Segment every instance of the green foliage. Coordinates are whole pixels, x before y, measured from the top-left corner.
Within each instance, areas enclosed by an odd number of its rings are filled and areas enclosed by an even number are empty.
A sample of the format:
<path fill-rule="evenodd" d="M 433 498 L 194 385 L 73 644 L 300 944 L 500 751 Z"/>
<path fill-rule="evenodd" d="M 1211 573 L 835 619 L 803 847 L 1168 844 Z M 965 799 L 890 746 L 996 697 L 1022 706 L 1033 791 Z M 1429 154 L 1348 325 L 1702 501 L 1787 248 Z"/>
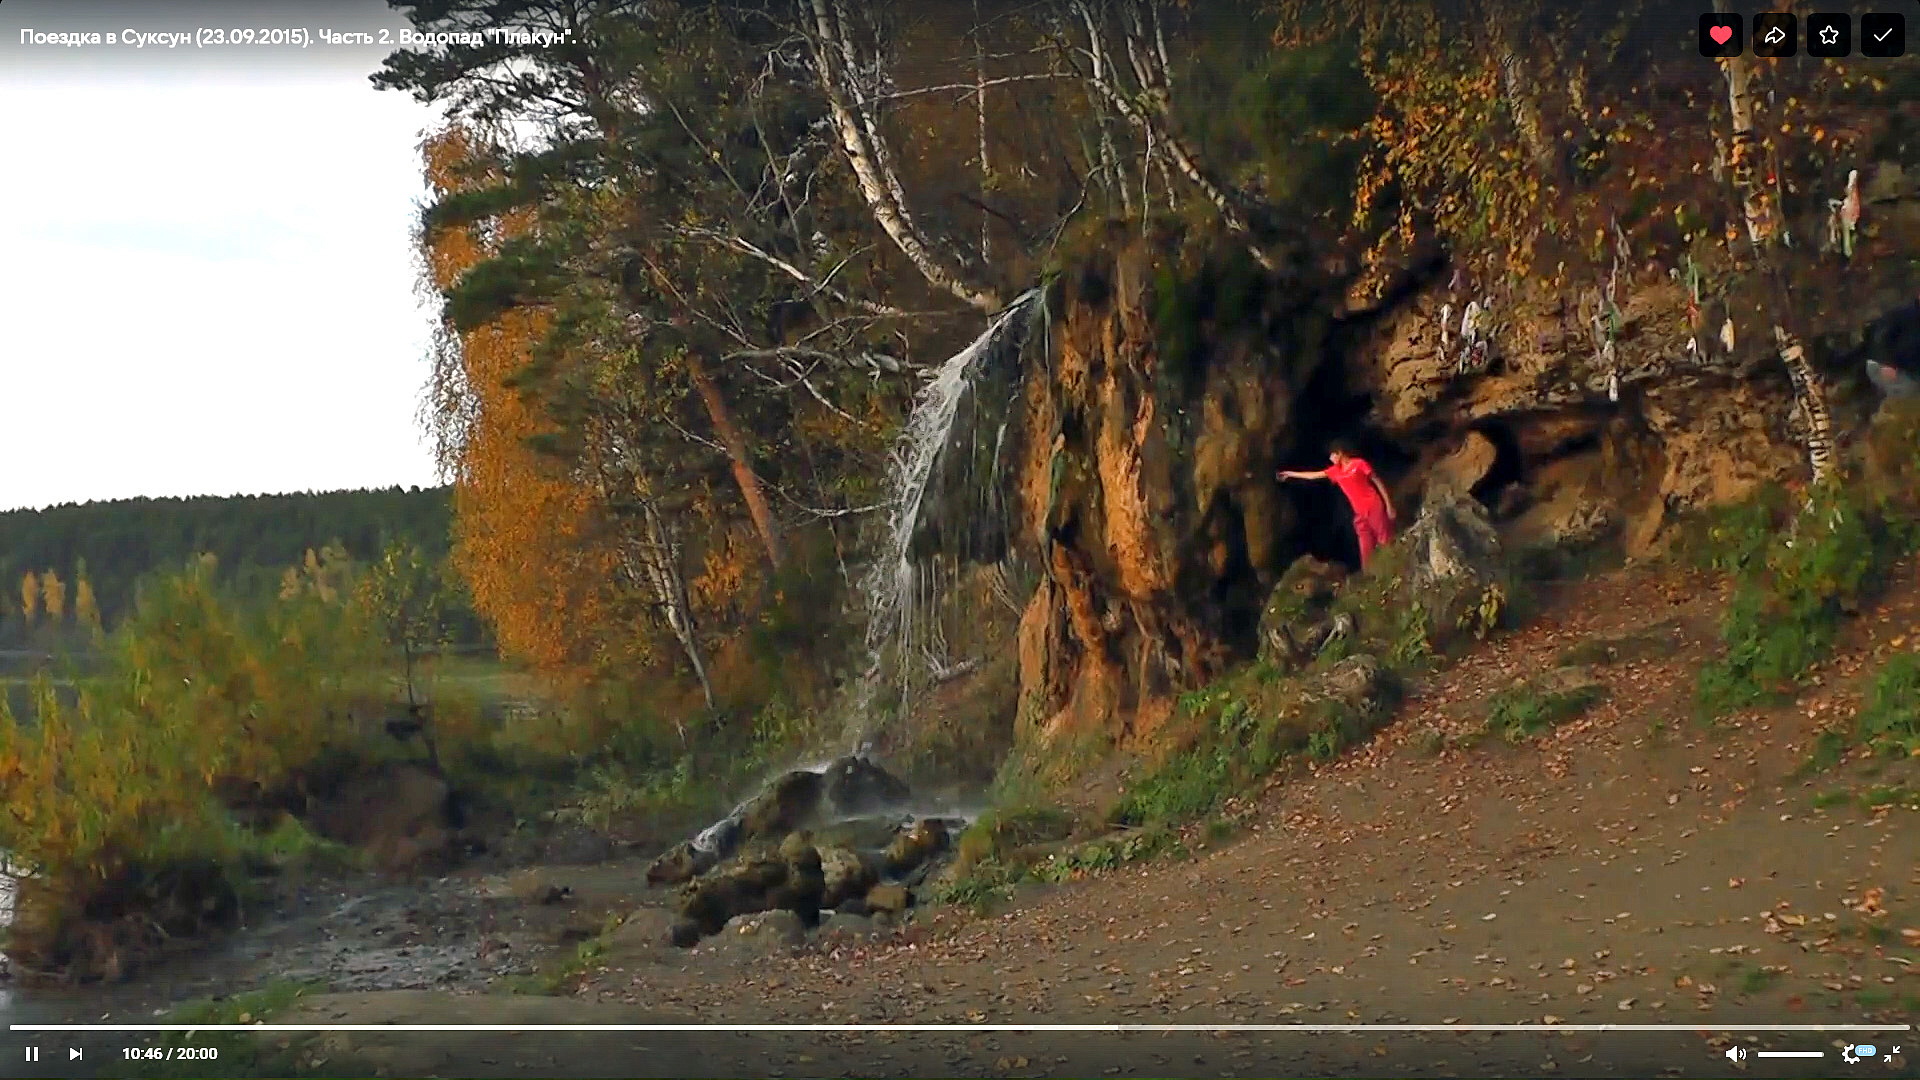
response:
<path fill-rule="evenodd" d="M 429 649 L 446 644 L 449 636 L 448 611 L 453 605 L 458 586 L 445 562 L 434 562 L 416 545 L 389 540 L 374 563 L 367 568 L 359 583 L 359 599 L 391 648 L 398 649 L 404 658 L 407 701 L 416 702 L 415 659 Z"/>
<path fill-rule="evenodd" d="M 1864 747 L 1881 756 L 1899 758 L 1920 757 L 1920 653 L 1904 652 L 1892 656 L 1876 675 L 1850 730 L 1830 729 L 1820 732 L 1804 771 L 1809 773 L 1820 772 L 1839 764 L 1853 747 Z"/>
<path fill-rule="evenodd" d="M 578 942 L 571 953 L 564 954 L 558 962 L 546 965 L 535 974 L 520 977 L 510 982 L 509 989 L 515 993 L 541 995 L 557 995 L 566 993 L 577 983 L 580 977 L 599 965 L 611 946 L 611 937 L 625 921 L 626 916 L 616 913 L 608 916 L 594 935 Z"/>
<path fill-rule="evenodd" d="M 964 835 L 957 875 L 934 892 L 935 901 L 965 907 L 983 915 L 1012 896 L 1015 887 L 1022 881 L 1061 883 L 1123 866 L 1166 856 L 1184 857 L 1189 853 L 1177 832 L 1164 824 L 1157 823 L 1146 828 L 1134 829 L 1050 854 L 1034 862 L 1021 847 L 1058 838 L 1052 828 L 1026 835 L 1030 837 L 1018 845 L 996 827 L 991 853 L 974 860 L 968 860 L 969 846 Z M 970 850 L 986 850 L 985 833 L 971 833 L 976 839 Z"/>
<path fill-rule="evenodd" d="M 182 1004 L 169 1011 L 165 1022 L 172 1024 L 211 1025 L 228 1025 L 264 1022 L 270 1017 L 292 1006 L 302 997 L 325 990 L 323 984 L 293 980 L 277 980 L 259 988 L 229 996 L 199 999 Z"/>
<path fill-rule="evenodd" d="M 354 762 L 373 762 L 395 750 L 379 731 L 351 718 L 369 699 L 366 673 L 381 670 L 380 636 L 357 598 L 358 570 L 332 549 L 289 574 L 278 597 L 239 597 L 216 581 L 210 559 L 149 584 L 135 610 L 103 641 L 97 668 L 63 695 L 44 675 L 36 682 L 28 712 L 0 711 L 0 847 L 38 870 L 24 893 L 9 952 L 28 967 L 82 969 L 149 947 L 165 936 L 191 936 L 231 919 L 248 884 L 246 869 L 341 865 L 351 857 L 277 813 L 263 835 L 242 824 L 273 807 L 303 801 L 302 792 Z"/>
<path fill-rule="evenodd" d="M 1021 877 L 1020 871 L 1003 863 L 989 860 L 971 865 L 964 873 L 934 891 L 934 902 L 965 907 L 980 915 L 987 914 L 994 905 L 1011 898 L 1014 886 Z"/>
<path fill-rule="evenodd" d="M 1236 186 L 1302 214 L 1351 215 L 1352 177 L 1362 158 L 1359 141 L 1348 137 L 1366 125 L 1374 104 L 1351 49 L 1334 45 L 1279 50 L 1241 26 L 1207 37 L 1184 80 L 1181 101 L 1190 109 L 1183 122 L 1213 159 L 1234 163 Z"/>
<path fill-rule="evenodd" d="M 1061 840 L 1071 835 L 1076 822 L 1070 813 L 1058 807 L 1044 804 L 1005 805 L 988 811 L 964 829 L 956 843 L 957 861 L 963 869 L 977 865 L 1008 862 L 1020 848 Z"/>
<path fill-rule="evenodd" d="M 554 812 L 557 820 L 578 822 L 603 831 L 613 830 L 625 820 L 697 818 L 724 805 L 723 788 L 696 773 L 696 761 L 690 756 L 680 758 L 669 769 L 648 771 L 628 770 L 610 762 L 592 765 L 577 782 L 568 805 Z"/>
<path fill-rule="evenodd" d="M 1497 734 L 1510 743 L 1518 744 L 1581 715 L 1605 698 L 1606 692 L 1601 686 L 1582 686 L 1566 690 L 1544 688 L 1531 684 L 1522 684 L 1496 694 L 1489 704 L 1485 727 L 1489 733 Z"/>
<path fill-rule="evenodd" d="M 1835 485 L 1817 490 L 1789 533 L 1776 533 L 1764 544 L 1759 539 L 1765 504 L 1726 515 L 1729 524 L 1720 534 L 1712 565 L 1736 568 L 1737 584 L 1722 625 L 1726 654 L 1701 670 L 1696 685 L 1696 705 L 1708 718 L 1791 694 L 1809 669 L 1830 654 L 1845 616 L 1874 594 L 1902 545 L 1903 531 L 1891 528 L 1878 507 L 1864 505 L 1857 492 Z"/>
<path fill-rule="evenodd" d="M 1683 526 L 1676 552 L 1684 562 L 1697 568 L 1732 574 L 1764 562 L 1767 551 L 1777 543 L 1779 531 L 1790 517 L 1790 495 L 1779 485 L 1766 485 L 1749 498 L 1729 506 L 1713 508 L 1693 517 Z"/>
<path fill-rule="evenodd" d="M 1862 743 L 1883 754 L 1906 757 L 1920 756 L 1920 653 L 1900 653 L 1890 659 L 1876 677 L 1867 700 L 1857 719 L 1857 734 Z"/>
<path fill-rule="evenodd" d="M 1555 661 L 1558 666 L 1588 667 L 1655 658 L 1672 654 L 1681 647 L 1680 628 L 1674 621 L 1664 623 L 1615 636 L 1605 636 L 1585 639 L 1561 650 Z"/>
<path fill-rule="evenodd" d="M 142 1063 L 128 1066 L 130 1076 L 161 1078 L 208 1078 L 274 1076 L 325 1077 L 360 1077 L 374 1074 L 372 1064 L 321 1052 L 312 1039 L 279 1040 L 271 1043 L 251 1033 L 193 1031 L 163 1033 L 154 1045 L 164 1048 L 192 1048 L 217 1051 L 213 1058 Z M 266 1023 L 298 1002 L 300 998 L 324 991 L 324 985 L 281 979 L 260 988 L 227 997 L 201 999 L 177 1006 L 165 1015 L 163 1022 L 174 1024 L 222 1025 Z"/>
<path fill-rule="evenodd" d="M 1189 853 L 1179 834 L 1165 824 L 1157 824 L 1088 843 L 1063 853 L 1057 853 L 1031 867 L 1028 875 L 1037 880 L 1054 883 L 1074 880 L 1134 863 L 1149 861 L 1163 856 L 1186 857 Z"/>
<path fill-rule="evenodd" d="M 363 868 L 365 862 L 360 853 L 351 848 L 317 835 L 296 817 L 287 813 L 269 830 L 258 833 L 239 830 L 238 843 L 247 859 L 261 864 L 275 872 L 302 869 L 329 871 Z"/>
<path fill-rule="evenodd" d="M 1321 762 L 1364 740 L 1393 709 L 1395 678 L 1387 673 L 1388 694 L 1362 710 L 1331 696 L 1303 701 L 1303 693 L 1321 673 L 1321 668 L 1295 677 L 1273 680 L 1250 668 L 1206 688 L 1181 696 L 1181 713 L 1200 724 L 1187 746 L 1171 753 L 1133 783 L 1108 815 L 1112 823 L 1137 826 L 1185 822 L 1205 816 L 1225 799 L 1259 782 L 1296 754 Z"/>
<path fill-rule="evenodd" d="M 12 595 L 24 573 L 52 568 L 71 578 L 83 562 L 104 624 L 110 628 L 133 609 L 139 583 L 152 575 L 170 573 L 201 554 L 212 554 L 218 581 L 246 595 L 268 595 L 278 587 L 282 569 L 300 563 L 306 551 L 335 545 L 355 559 L 373 560 L 389 540 L 417 545 L 430 561 L 444 561 L 449 550 L 452 509 L 449 487 L 389 489 L 254 496 L 132 499 L 0 512 L 0 582 Z M 20 619 L 17 602 L 0 605 L 0 647 L 49 644 L 44 632 L 30 635 Z M 469 608 L 461 602 L 449 613 L 456 641 L 482 643 L 486 635 Z M 86 635 L 75 634 L 59 643 L 83 647 Z"/>
<path fill-rule="evenodd" d="M 1131 786 L 1123 800 L 1112 811 L 1110 818 L 1116 824 L 1134 825 L 1191 819 L 1208 813 L 1232 791 L 1236 756 L 1233 748 L 1225 744 L 1215 743 L 1177 753 Z"/>

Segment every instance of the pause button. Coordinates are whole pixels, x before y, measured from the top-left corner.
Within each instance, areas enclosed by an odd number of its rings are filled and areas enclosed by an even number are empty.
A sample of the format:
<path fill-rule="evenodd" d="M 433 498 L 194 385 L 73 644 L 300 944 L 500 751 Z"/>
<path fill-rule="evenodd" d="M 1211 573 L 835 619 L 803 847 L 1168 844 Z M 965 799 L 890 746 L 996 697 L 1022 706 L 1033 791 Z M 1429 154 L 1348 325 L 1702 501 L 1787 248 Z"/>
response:
<path fill-rule="evenodd" d="M 25 1060 L 28 1062 L 38 1062 L 40 1059 L 40 1048 L 36 1046 L 29 1046 L 25 1048 Z"/>

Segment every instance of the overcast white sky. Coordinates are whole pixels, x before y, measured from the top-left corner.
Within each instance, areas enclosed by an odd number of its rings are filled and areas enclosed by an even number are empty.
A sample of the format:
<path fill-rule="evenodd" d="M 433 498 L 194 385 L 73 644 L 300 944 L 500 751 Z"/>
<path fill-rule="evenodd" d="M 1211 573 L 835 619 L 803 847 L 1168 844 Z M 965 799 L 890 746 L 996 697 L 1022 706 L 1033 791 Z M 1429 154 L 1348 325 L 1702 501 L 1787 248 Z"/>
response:
<path fill-rule="evenodd" d="M 56 25 L 52 13 L 72 0 L 11 0 L 0 6 L 0 144 L 8 163 L 0 177 L 0 509 L 138 496 L 253 493 L 435 483 L 430 456 L 416 423 L 431 314 L 417 299 L 410 231 L 423 193 L 415 147 L 433 117 L 404 94 L 374 91 L 365 80 L 379 59 L 363 50 L 300 66 L 275 57 L 173 58 L 167 63 L 100 51 L 20 58 L 19 28 Z M 340 10 L 365 6 L 364 23 L 391 24 L 394 18 L 373 3 L 328 5 Z"/>

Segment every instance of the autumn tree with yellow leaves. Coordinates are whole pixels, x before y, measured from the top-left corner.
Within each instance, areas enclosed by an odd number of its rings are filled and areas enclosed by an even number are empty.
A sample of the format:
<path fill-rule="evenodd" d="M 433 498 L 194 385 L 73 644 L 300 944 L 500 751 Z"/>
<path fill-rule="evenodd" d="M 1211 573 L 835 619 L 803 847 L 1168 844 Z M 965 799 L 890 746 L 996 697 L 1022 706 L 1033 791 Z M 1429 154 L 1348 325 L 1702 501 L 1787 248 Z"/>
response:
<path fill-rule="evenodd" d="M 447 328 L 436 352 L 428 403 L 440 464 L 455 482 L 455 563 L 471 589 L 476 609 L 491 623 L 504 650 L 551 672 L 574 671 L 591 664 L 608 629 L 605 584 L 612 574 L 613 552 L 602 540 L 590 489 L 561 473 L 529 444 L 554 426 L 515 389 L 514 379 L 531 361 L 548 328 L 542 312 L 521 308 L 463 332 Z M 438 228 L 423 236 L 426 273 L 434 288 L 447 289 L 529 223 L 529 215 L 521 214 L 479 225 Z M 475 183 L 478 162 L 471 134 L 456 127 L 434 135 L 422 145 L 428 183 L 444 198 Z"/>
<path fill-rule="evenodd" d="M 100 629 L 100 614 L 98 605 L 90 579 L 85 574 L 84 563 L 76 572 L 74 600 L 74 616 L 76 623 L 86 628 L 96 630 Z"/>
<path fill-rule="evenodd" d="M 41 593 L 38 576 L 33 571 L 26 571 L 19 582 L 21 605 L 24 621 L 30 625 L 36 621 L 40 609 Z"/>
<path fill-rule="evenodd" d="M 42 572 L 39 577 L 41 600 L 41 606 L 49 621 L 57 624 L 65 619 L 67 604 L 66 584 L 55 570 L 50 568 Z"/>

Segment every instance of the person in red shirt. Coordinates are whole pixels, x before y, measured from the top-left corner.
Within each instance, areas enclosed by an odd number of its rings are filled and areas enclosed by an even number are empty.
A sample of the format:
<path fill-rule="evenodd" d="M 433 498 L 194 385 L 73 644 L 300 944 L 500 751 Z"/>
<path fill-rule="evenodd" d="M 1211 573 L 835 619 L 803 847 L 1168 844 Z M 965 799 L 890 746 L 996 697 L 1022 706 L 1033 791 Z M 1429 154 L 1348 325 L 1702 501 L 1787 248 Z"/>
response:
<path fill-rule="evenodd" d="M 1375 549 L 1391 541 L 1395 514 L 1388 491 L 1368 462 L 1354 455 L 1349 445 L 1336 442 L 1330 450 L 1330 463 L 1327 469 L 1314 471 L 1280 470 L 1279 478 L 1305 480 L 1330 479 L 1339 486 L 1353 510 L 1353 522 L 1359 545 L 1361 563 L 1363 570 Z"/>

